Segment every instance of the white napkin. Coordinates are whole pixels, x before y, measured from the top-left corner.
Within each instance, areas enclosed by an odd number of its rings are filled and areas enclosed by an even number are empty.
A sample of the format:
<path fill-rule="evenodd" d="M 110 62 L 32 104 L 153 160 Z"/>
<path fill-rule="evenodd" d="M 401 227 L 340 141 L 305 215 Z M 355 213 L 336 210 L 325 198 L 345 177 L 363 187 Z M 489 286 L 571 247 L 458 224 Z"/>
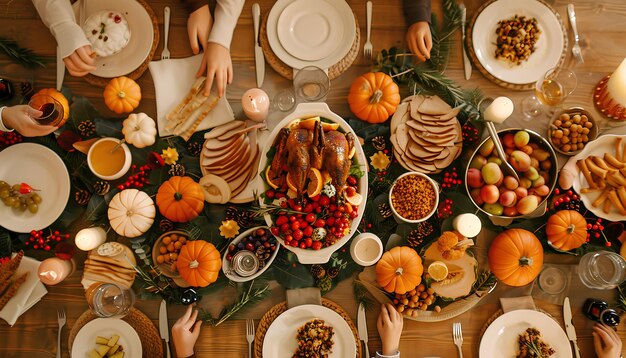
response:
<path fill-rule="evenodd" d="M 164 129 L 167 122 L 166 117 L 167 113 L 173 109 L 177 104 L 181 102 L 188 93 L 196 79 L 195 75 L 201 63 L 202 57 L 202 53 L 191 57 L 179 59 L 171 59 L 156 61 L 152 61 L 149 65 L 150 72 L 153 78 L 157 107 L 157 122 L 159 134 L 162 137 L 172 135 Z M 208 129 L 234 120 L 234 114 L 228 102 L 224 96 L 202 122 L 198 127 L 196 131 Z M 209 101 L 216 97 L 212 92 Z"/>
<path fill-rule="evenodd" d="M 0 318 L 4 319 L 9 325 L 13 326 L 19 317 L 30 308 L 36 304 L 41 298 L 47 294 L 47 290 L 38 278 L 38 270 L 40 261 L 27 257 L 23 257 L 19 267 L 13 277 L 18 277 L 25 272 L 30 272 L 25 282 L 21 285 L 16 294 L 5 306 L 0 312 Z"/>

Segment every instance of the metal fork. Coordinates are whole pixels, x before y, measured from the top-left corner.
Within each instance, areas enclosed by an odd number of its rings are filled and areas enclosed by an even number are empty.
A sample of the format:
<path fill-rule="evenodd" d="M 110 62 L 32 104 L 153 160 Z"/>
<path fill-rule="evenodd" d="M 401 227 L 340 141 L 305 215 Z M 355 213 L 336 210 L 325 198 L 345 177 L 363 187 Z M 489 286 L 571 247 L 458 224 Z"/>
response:
<path fill-rule="evenodd" d="M 453 323 L 453 328 L 452 326 L 454 344 L 456 345 L 459 355 L 460 358 L 464 357 L 463 356 L 462 351 L 462 346 L 463 340 L 461 324 L 460 322 L 455 322 L 457 323 Z"/>
<path fill-rule="evenodd" d="M 57 358 L 61 358 L 61 335 L 62 329 L 64 326 L 66 322 L 66 316 L 63 308 L 57 308 L 58 322 L 59 330 L 58 328 L 57 353 Z"/>
<path fill-rule="evenodd" d="M 253 319 L 247 319 L 246 322 L 246 336 L 249 348 L 249 353 L 248 358 L 252 358 L 252 342 L 254 341 L 255 335 L 255 330 L 254 323 Z"/>
<path fill-rule="evenodd" d="M 572 48 L 572 52 L 574 56 L 579 63 L 584 63 L 584 61 L 579 43 L 580 39 L 577 29 L 576 16 L 574 8 L 574 5 L 570 3 L 567 7 L 568 15 L 574 36 L 574 44 Z"/>
<path fill-rule="evenodd" d="M 169 27 L 170 23 L 170 15 L 171 11 L 169 6 L 165 6 L 164 11 L 164 41 L 163 50 L 161 55 L 161 59 L 170 59 L 170 52 L 168 48 Z"/>
<path fill-rule="evenodd" d="M 364 55 L 366 59 L 371 59 L 372 54 L 373 46 L 370 39 L 371 28 L 372 14 L 372 6 L 373 6 L 371 1 L 367 1 L 366 5 L 367 27 L 366 26 L 367 32 L 367 39 L 363 49 L 364 51 Z"/>

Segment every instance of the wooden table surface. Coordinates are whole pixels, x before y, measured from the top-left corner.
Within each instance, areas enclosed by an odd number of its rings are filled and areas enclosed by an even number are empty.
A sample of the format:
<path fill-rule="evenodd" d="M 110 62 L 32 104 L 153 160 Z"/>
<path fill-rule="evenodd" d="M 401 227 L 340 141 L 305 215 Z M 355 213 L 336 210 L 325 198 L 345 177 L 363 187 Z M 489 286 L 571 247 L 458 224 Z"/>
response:
<path fill-rule="evenodd" d="M 626 3 L 622 0 L 574 0 L 583 41 L 584 65 L 577 64 L 568 51 L 565 66 L 574 70 L 580 80 L 577 89 L 566 101 L 566 105 L 581 105 L 598 115 L 592 105 L 592 94 L 595 84 L 604 76 L 615 69 L 626 55 Z M 68 333 L 76 319 L 87 309 L 80 280 L 81 272 L 77 271 L 62 284 L 48 288 L 50 292 L 39 303 L 23 315 L 13 327 L 0 322 L 0 357 L 55 357 L 57 352 L 56 343 L 57 328 L 56 307 L 65 307 L 68 319 L 62 335 L 62 357 L 69 357 L 67 342 Z M 451 320 L 437 323 L 421 323 L 406 319 L 400 347 L 403 357 L 420 357 L 431 356 L 456 357 L 456 350 L 452 343 L 451 323 L 462 322 L 464 338 L 463 352 L 466 357 L 477 357 L 484 323 L 500 308 L 498 298 L 529 294 L 530 288 L 513 289 L 500 284 L 495 291 L 468 312 Z M 36 88 L 55 87 L 55 40 L 41 22 L 30 0 L 4 0 L 0 6 L 0 36 L 11 38 L 45 57 L 47 67 L 31 73 L 11 64 L 5 56 L 0 56 L 0 76 L 24 76 L 35 79 Z M 251 8 L 253 2 L 247 2 L 238 23 L 231 50 L 234 66 L 235 80 L 226 93 L 238 117 L 242 117 L 239 100 L 244 91 L 255 86 Z M 229 320 L 217 328 L 204 327 L 196 347 L 197 357 L 246 357 L 245 320 Z M 377 0 L 374 5 L 372 38 L 375 53 L 395 45 L 403 47 L 405 26 L 400 0 Z M 474 70 L 470 81 L 464 80 L 458 32 L 445 74 L 465 88 L 479 87 L 488 96 L 507 95 L 517 104 L 530 93 L 502 89 Z M 172 17 L 169 48 L 173 59 L 192 55 L 187 41 L 186 24 L 187 14 L 177 0 L 149 0 L 162 25 L 162 9 L 166 4 L 172 7 Z M 582 357 L 594 357 L 591 332 L 592 322 L 582 316 L 581 309 L 584 298 L 608 294 L 585 289 L 575 276 L 569 289 Z M 351 80 L 371 67 L 360 54 L 353 66 L 341 76 L 333 81 L 327 102 L 332 110 L 343 116 L 351 116 L 346 98 Z M 104 106 L 101 95 L 102 88 L 94 87 L 83 80 L 66 75 L 65 84 L 76 94 L 88 97 L 103 114 L 111 114 Z M 355 319 L 357 310 L 349 279 L 325 296 L 341 305 Z M 147 71 L 139 80 L 144 97 L 138 110 L 154 116 L 156 112 L 154 91 L 151 75 Z M 270 297 L 243 315 L 258 320 L 271 306 L 285 299 L 283 289 L 275 287 Z M 271 95 L 290 84 L 267 66 L 263 88 Z M 233 292 L 226 290 L 216 295 L 204 298 L 199 305 L 216 313 L 222 305 L 230 301 Z M 375 323 L 378 312 L 377 308 L 367 313 L 371 352 L 381 348 Z M 546 118 L 524 122 L 517 109 L 507 126 L 521 125 L 543 131 L 546 127 Z M 158 300 L 138 301 L 136 306 L 158 324 Z M 365 34 L 365 1 L 348 0 L 361 25 L 361 33 Z M 537 300 L 535 304 L 562 324 L 561 306 Z M 547 255 L 546 262 L 575 264 L 578 259 L 564 255 Z M 485 252 L 492 235 L 485 233 L 478 240 L 478 252 Z M 472 16 L 483 1 L 467 0 L 468 18 Z M 177 306 L 169 308 L 170 326 L 183 311 L 183 307 Z M 565 20 L 567 0 L 551 1 Z M 260 0 L 262 14 L 266 15 L 274 1 Z M 602 120 L 601 131 L 622 124 Z M 162 44 L 158 44 L 155 59 L 160 58 Z M 619 333 L 624 338 L 624 329 L 620 326 Z M 435 2 L 434 9 L 439 8 L 439 2 Z"/>

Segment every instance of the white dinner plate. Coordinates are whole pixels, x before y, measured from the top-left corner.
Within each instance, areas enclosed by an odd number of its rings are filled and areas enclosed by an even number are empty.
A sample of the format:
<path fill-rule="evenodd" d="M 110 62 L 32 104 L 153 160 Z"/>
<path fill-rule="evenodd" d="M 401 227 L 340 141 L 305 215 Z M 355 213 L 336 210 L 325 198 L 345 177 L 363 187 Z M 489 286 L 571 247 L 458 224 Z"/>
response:
<path fill-rule="evenodd" d="M 604 212 L 602 207 L 593 207 L 592 203 L 602 192 L 598 191 L 586 193 L 581 193 L 581 189 L 589 187 L 587 181 L 582 173 L 577 168 L 572 187 L 580 196 L 583 203 L 587 209 L 597 216 L 612 221 L 619 221 L 626 220 L 626 216 L 620 214 L 618 210 L 612 204 L 608 214 Z M 583 150 L 570 160 L 584 159 L 590 156 L 594 156 L 603 157 L 605 153 L 609 153 L 615 156 L 615 143 L 617 138 L 621 137 L 623 141 L 626 140 L 626 135 L 603 135 L 591 142 L 587 143 Z"/>
<path fill-rule="evenodd" d="M 27 210 L 23 212 L 8 207 L 0 202 L 0 226 L 12 231 L 23 233 L 42 229 L 50 225 L 61 215 L 68 201 L 70 190 L 70 182 L 69 175 L 64 163 L 56 153 L 42 145 L 31 143 L 21 143 L 9 147 L 0 152 L 0 179 L 12 185 L 24 182 L 37 190 L 42 199 L 38 212 L 34 214 Z"/>
<path fill-rule="evenodd" d="M 278 19 L 278 37 L 285 50 L 292 56 L 305 61 L 316 61 L 328 57 L 338 47 L 343 36 L 343 27 L 341 16 L 337 9 L 326 1 L 310 0 L 299 0 L 291 3 L 283 10 Z"/>
<path fill-rule="evenodd" d="M 334 344 L 328 358 L 335 358 L 356 357 L 356 352 L 355 337 L 349 325 L 339 314 L 328 308 L 318 305 L 310 304 L 297 306 L 284 312 L 275 319 L 267 330 L 263 343 L 263 357 L 282 358 L 291 358 L 298 347 L 298 343 L 296 339 L 298 328 L 302 326 L 307 322 L 317 318 L 325 321 L 326 325 L 333 327 L 333 338 Z"/>
<path fill-rule="evenodd" d="M 476 57 L 485 70 L 498 79 L 511 84 L 533 84 L 548 70 L 557 66 L 565 48 L 564 31 L 561 23 L 553 10 L 545 4 L 536 0 L 521 1 L 517 0 L 499 0 L 488 5 L 477 17 L 473 26 L 472 33 L 473 46 Z M 512 64 L 508 61 L 495 58 L 496 44 L 496 30 L 499 21 L 509 19 L 516 15 L 535 18 L 541 32 L 535 45 L 536 49 L 527 60 L 518 65 Z"/>
<path fill-rule="evenodd" d="M 109 338 L 114 335 L 120 335 L 118 343 L 122 346 L 125 353 L 124 358 L 142 358 L 142 347 L 140 339 L 136 331 L 126 322 L 120 319 L 108 318 L 97 318 L 84 325 L 79 331 L 74 340 L 71 350 L 71 358 L 81 358 L 88 357 L 89 352 L 96 347 L 96 337 L 100 336 L 105 338 Z"/>
<path fill-rule="evenodd" d="M 269 13 L 267 23 L 267 31 L 268 41 L 272 50 L 277 57 L 287 65 L 295 69 L 300 69 L 307 66 L 316 66 L 323 69 L 327 69 L 338 62 L 345 57 L 350 50 L 356 36 L 356 25 L 353 12 L 348 4 L 343 0 L 317 0 L 323 1 L 335 8 L 341 19 L 341 24 L 343 31 L 341 38 L 337 40 L 339 44 L 327 57 L 313 61 L 308 61 L 302 60 L 293 56 L 286 51 L 278 36 L 278 20 L 284 10 L 293 2 L 303 0 L 277 0 Z"/>
<path fill-rule="evenodd" d="M 572 358 L 572 353 L 569 340 L 565 332 L 554 319 L 541 312 L 533 310 L 516 310 L 503 314 L 491 323 L 483 335 L 480 344 L 479 357 L 490 358 L 495 357 L 510 358 L 515 357 L 518 349 L 518 336 L 524 332 L 527 328 L 533 327 L 539 330 L 543 341 L 555 350 L 554 354 L 549 357 L 554 358 Z"/>
<path fill-rule="evenodd" d="M 112 78 L 128 74 L 141 66 L 149 55 L 152 47 L 154 35 L 154 30 L 151 18 L 146 9 L 139 3 L 133 0 L 114 0 L 100 1 L 86 0 L 85 13 L 85 20 L 93 14 L 103 10 L 113 10 L 122 13 L 126 18 L 131 34 L 128 45 L 118 53 L 104 58 L 100 57 L 96 58 L 95 65 L 98 68 L 90 73 L 96 76 L 106 78 Z M 73 6 L 76 18 L 79 19 L 79 7 L 80 1 L 76 1 Z"/>

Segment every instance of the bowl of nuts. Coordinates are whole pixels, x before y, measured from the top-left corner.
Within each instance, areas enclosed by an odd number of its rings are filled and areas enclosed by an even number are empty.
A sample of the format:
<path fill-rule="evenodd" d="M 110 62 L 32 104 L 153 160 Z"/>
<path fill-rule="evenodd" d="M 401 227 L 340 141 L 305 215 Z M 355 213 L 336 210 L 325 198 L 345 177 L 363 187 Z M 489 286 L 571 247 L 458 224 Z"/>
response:
<path fill-rule="evenodd" d="M 252 280 L 256 278 L 266 271 L 276 257 L 280 246 L 275 238 L 271 233 L 267 226 L 258 226 L 245 231 L 234 239 L 229 245 L 227 250 L 224 254 L 222 262 L 222 270 L 228 279 L 235 282 L 244 282 Z"/>
<path fill-rule="evenodd" d="M 189 238 L 187 233 L 183 231 L 173 230 L 165 233 L 158 238 L 153 245 L 152 254 L 153 263 L 163 275 L 173 279 L 178 286 L 183 287 L 187 287 L 188 285 L 180 276 L 177 270 L 176 265 L 181 248 L 185 245 Z"/>
<path fill-rule="evenodd" d="M 436 182 L 426 175 L 418 172 L 408 172 L 398 177 L 391 186 L 389 197 L 390 207 L 396 219 L 409 223 L 417 223 L 425 221 L 432 216 L 438 207 L 439 195 L 439 188 Z M 415 200 L 419 198 L 422 200 Z"/>
<path fill-rule="evenodd" d="M 558 112 L 557 112 L 550 123 L 548 130 L 548 139 L 555 151 L 565 155 L 574 155 L 580 152 L 588 142 L 595 140 L 598 135 L 598 129 L 595 121 L 590 113 L 581 107 L 574 107 Z"/>

